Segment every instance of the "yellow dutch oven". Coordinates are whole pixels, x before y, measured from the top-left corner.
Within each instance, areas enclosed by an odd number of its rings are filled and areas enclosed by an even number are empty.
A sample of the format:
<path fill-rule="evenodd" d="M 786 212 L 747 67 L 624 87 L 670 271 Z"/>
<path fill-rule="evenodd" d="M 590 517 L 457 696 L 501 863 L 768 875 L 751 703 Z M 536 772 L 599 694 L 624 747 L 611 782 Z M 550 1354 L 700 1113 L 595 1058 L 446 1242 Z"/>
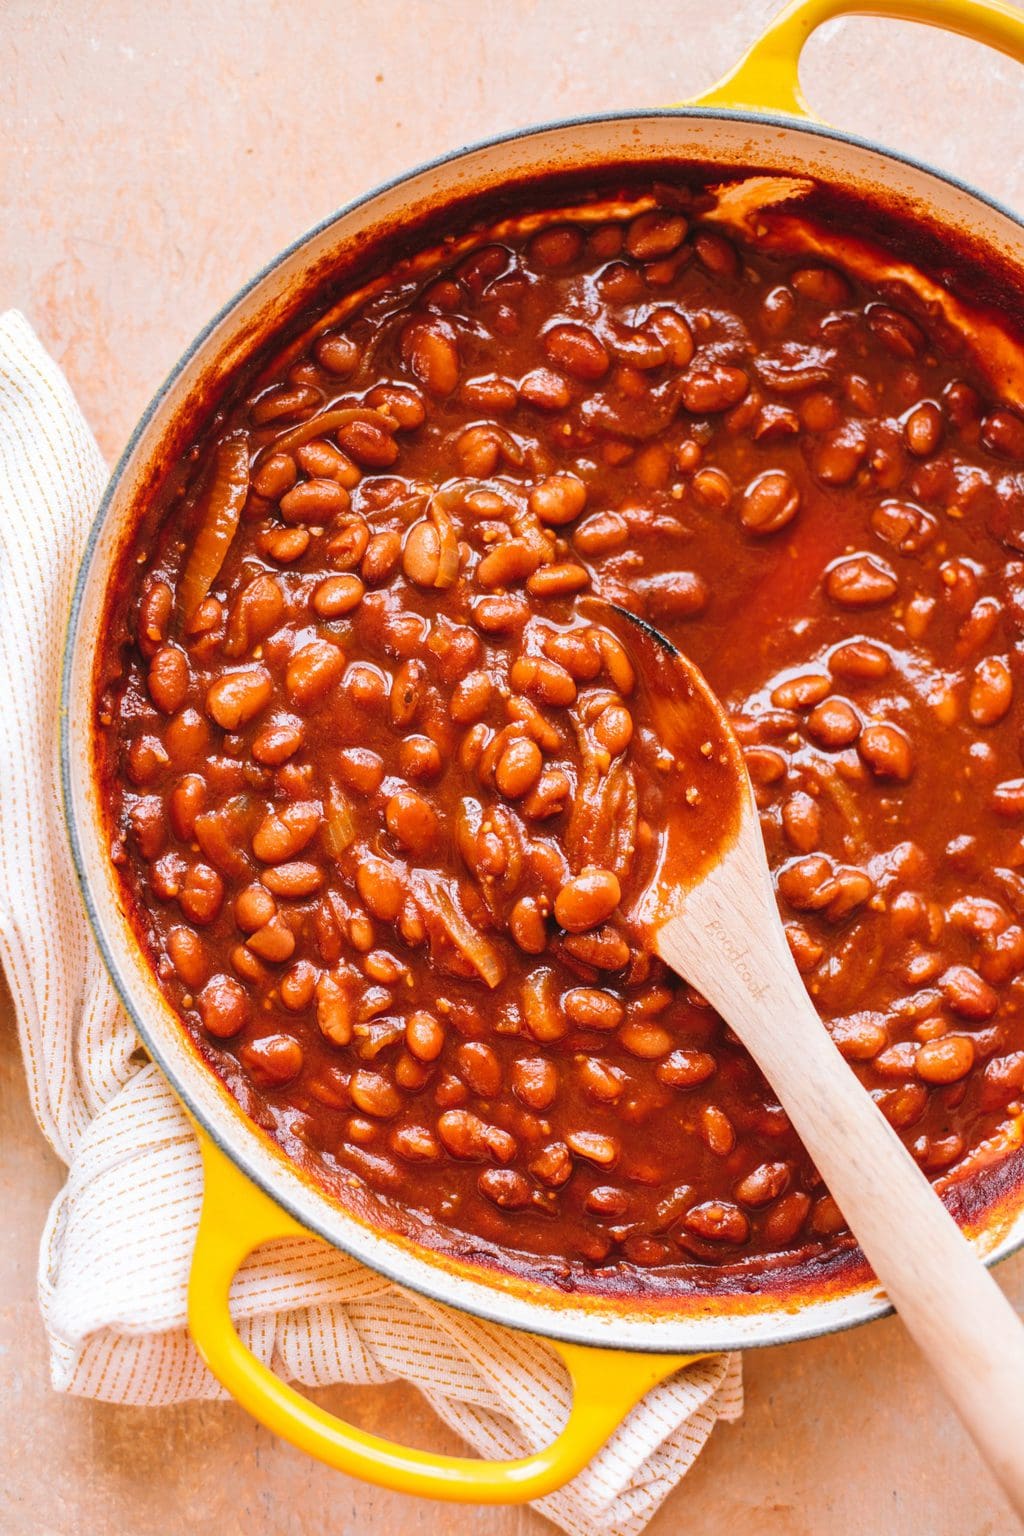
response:
<path fill-rule="evenodd" d="M 116 986 L 151 1054 L 179 1094 L 198 1129 L 205 1169 L 205 1196 L 189 1285 L 189 1325 L 199 1351 L 223 1386 L 259 1421 L 314 1457 L 355 1476 L 412 1494 L 481 1503 L 527 1501 L 548 1494 L 579 1472 L 647 1389 L 704 1353 L 804 1339 L 882 1316 L 888 1305 L 863 1269 L 811 1275 L 784 1295 L 725 1288 L 702 1300 L 692 1295 L 652 1302 L 581 1298 L 432 1253 L 374 1223 L 370 1209 L 344 1209 L 317 1187 L 248 1119 L 199 1057 L 161 993 L 124 912 L 108 853 L 93 752 L 92 683 L 108 585 L 119 550 L 166 466 L 201 423 L 202 412 L 242 359 L 307 304 L 320 282 L 399 227 L 415 228 L 444 207 L 562 172 L 580 179 L 610 164 L 647 169 L 688 160 L 734 172 L 797 175 L 884 202 L 1014 277 L 1013 290 L 1024 295 L 1024 226 L 1012 213 L 935 170 L 827 128 L 812 118 L 799 86 L 801 48 L 818 25 L 846 13 L 867 13 L 939 25 L 1024 60 L 1024 17 L 1001 0 L 793 0 L 725 80 L 694 103 L 670 109 L 622 113 L 543 126 L 464 149 L 376 190 L 301 238 L 230 302 L 190 348 L 148 408 L 113 476 L 91 535 L 77 586 L 65 660 L 63 763 L 66 808 L 78 873 L 94 930 Z M 409 1449 L 346 1424 L 283 1383 L 247 1349 L 233 1326 L 228 1304 L 231 1281 L 248 1254 L 270 1239 L 316 1234 L 379 1272 L 442 1303 L 547 1340 L 565 1361 L 575 1392 L 568 1424 L 551 1446 L 527 1458 L 500 1464 Z M 973 1236 L 991 1261 L 1024 1244 L 1024 1152 L 1017 1152 L 995 1174 L 974 1212 Z"/>

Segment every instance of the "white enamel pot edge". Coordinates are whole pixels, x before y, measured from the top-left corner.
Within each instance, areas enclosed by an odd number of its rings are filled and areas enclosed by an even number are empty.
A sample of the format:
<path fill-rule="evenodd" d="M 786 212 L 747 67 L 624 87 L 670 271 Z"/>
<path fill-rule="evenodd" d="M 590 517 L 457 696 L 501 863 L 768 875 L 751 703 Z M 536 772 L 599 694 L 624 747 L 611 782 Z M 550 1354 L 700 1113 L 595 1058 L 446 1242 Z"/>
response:
<path fill-rule="evenodd" d="M 61 749 L 65 806 L 76 869 L 94 933 L 118 992 L 150 1053 L 196 1120 L 233 1163 L 305 1227 L 387 1277 L 437 1300 L 495 1322 L 570 1342 L 667 1353 L 692 1353 L 779 1343 L 842 1329 L 886 1313 L 886 1299 L 869 1288 L 789 1294 L 772 1305 L 701 1308 L 690 1295 L 674 1306 L 619 1302 L 612 1307 L 503 1281 L 501 1276 L 480 1270 L 479 1279 L 354 1218 L 312 1184 L 252 1125 L 195 1053 L 139 950 L 121 902 L 104 835 L 100 790 L 93 769 L 92 682 L 109 576 L 141 491 L 159 470 L 171 426 L 209 380 L 231 371 L 250 346 L 254 326 L 260 338 L 273 328 L 273 315 L 335 253 L 403 220 L 415 225 L 423 214 L 454 200 L 563 169 L 575 172 L 615 164 L 693 161 L 737 168 L 805 175 L 890 197 L 985 245 L 1024 273 L 1024 227 L 1012 213 L 951 178 L 863 142 L 791 119 L 687 108 L 613 115 L 541 127 L 458 151 L 372 192 L 302 237 L 235 297 L 190 347 L 151 403 L 111 478 L 89 539 L 75 591 L 64 662 Z M 1015 1209 L 981 1238 L 990 1262 L 1024 1245 L 1024 1200 L 1015 1197 Z"/>

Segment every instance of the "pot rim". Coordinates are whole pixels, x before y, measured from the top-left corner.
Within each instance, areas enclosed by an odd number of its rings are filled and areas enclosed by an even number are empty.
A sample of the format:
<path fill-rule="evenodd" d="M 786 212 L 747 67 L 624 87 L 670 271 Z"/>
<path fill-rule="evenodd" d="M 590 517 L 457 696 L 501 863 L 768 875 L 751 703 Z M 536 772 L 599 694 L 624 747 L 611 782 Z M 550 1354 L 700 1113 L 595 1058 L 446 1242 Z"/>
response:
<path fill-rule="evenodd" d="M 123 477 L 140 443 L 173 387 L 217 328 L 275 271 L 333 225 L 422 174 L 445 169 L 477 153 L 551 133 L 612 123 L 682 117 L 779 128 L 863 150 L 937 180 L 975 200 L 1024 231 L 1024 218 L 995 197 L 921 159 L 814 120 L 794 115 L 682 104 L 670 107 L 629 109 L 545 121 L 466 143 L 396 174 L 339 207 L 307 229 L 279 251 L 231 295 L 193 338 L 155 390 L 116 461 L 93 519 L 77 571 L 67 623 L 63 653 L 58 727 L 62 808 L 76 878 L 92 934 L 119 999 L 155 1063 L 189 1112 L 222 1154 L 273 1201 L 321 1239 L 395 1282 L 434 1300 L 503 1326 L 524 1329 L 565 1342 L 646 1352 L 655 1346 L 631 1339 L 596 1336 L 581 1340 L 579 1329 L 563 1322 L 558 1311 L 545 1307 L 543 1325 L 510 1321 L 500 1304 L 506 1296 L 498 1272 L 475 1265 L 478 1287 L 485 1296 L 453 1300 L 440 1283 L 445 1268 L 437 1268 L 438 1284 L 432 1284 L 419 1270 L 412 1280 L 391 1256 L 369 1258 L 353 1249 L 305 1211 L 242 1149 L 234 1147 L 219 1123 L 210 1116 L 131 1001 L 91 889 L 86 855 L 75 810 L 69 719 L 75 654 L 83 603 L 95 549 Z M 782 1340 L 769 1334 L 715 1339 L 714 1350 L 759 1348 L 827 1336 L 892 1314 L 894 1307 L 877 1287 L 862 1290 L 857 1312 L 787 1327 Z M 1018 1234 L 982 1259 L 989 1266 L 1024 1248 L 1024 1220 Z M 238 1114 L 251 1131 L 258 1130 L 239 1107 Z M 330 1194 L 316 1186 L 317 1194 L 330 1201 Z M 201 1069 L 216 1077 L 207 1063 Z"/>

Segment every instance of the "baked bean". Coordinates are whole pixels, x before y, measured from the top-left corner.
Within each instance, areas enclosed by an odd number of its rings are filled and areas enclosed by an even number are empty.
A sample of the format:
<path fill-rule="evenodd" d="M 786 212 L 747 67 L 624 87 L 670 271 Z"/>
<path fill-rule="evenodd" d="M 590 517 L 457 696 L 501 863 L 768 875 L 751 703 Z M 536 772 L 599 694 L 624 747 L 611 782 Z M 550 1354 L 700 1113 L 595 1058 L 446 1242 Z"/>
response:
<path fill-rule="evenodd" d="M 660 260 L 678 250 L 687 235 L 687 220 L 681 215 L 657 210 L 637 216 L 632 222 L 626 234 L 625 245 L 627 251 L 635 260 L 647 262 Z"/>
<path fill-rule="evenodd" d="M 837 308 L 849 302 L 850 290 L 846 279 L 835 269 L 824 266 L 809 266 L 795 271 L 789 276 L 792 287 L 803 297 L 829 308 Z"/>
<path fill-rule="evenodd" d="M 583 510 L 587 499 L 586 485 L 576 476 L 567 472 L 547 476 L 532 488 L 529 495 L 529 507 L 542 523 L 554 526 L 562 526 L 575 520 Z"/>
<path fill-rule="evenodd" d="M 172 964 L 186 986 L 193 992 L 198 992 L 203 986 L 209 974 L 209 961 L 202 941 L 192 928 L 177 926 L 169 931 L 167 939 L 167 951 Z"/>
<path fill-rule="evenodd" d="M 401 1097 L 388 1079 L 383 1073 L 358 1068 L 353 1074 L 350 1083 L 350 1093 L 353 1104 L 365 1114 L 382 1119 L 392 1118 L 401 1108 Z"/>
<path fill-rule="evenodd" d="M 592 988 L 580 987 L 572 989 L 564 994 L 561 1001 L 566 1015 L 577 1027 L 605 1031 L 615 1030 L 624 1018 L 623 1004 L 613 994 Z"/>
<path fill-rule="evenodd" d="M 832 601 L 843 607 L 860 607 L 871 606 L 890 601 L 897 591 L 897 579 L 891 568 L 877 556 L 863 554 L 840 560 L 829 567 L 826 576 L 826 590 Z"/>
<path fill-rule="evenodd" d="M 523 814 L 531 820 L 544 820 L 560 814 L 564 809 L 571 790 L 571 785 L 568 777 L 562 769 L 546 769 L 542 773 L 534 789 L 528 794 L 523 803 Z"/>
<path fill-rule="evenodd" d="M 278 1088 L 293 1082 L 301 1073 L 304 1061 L 304 1055 L 301 1045 L 292 1035 L 276 1033 L 245 1043 L 240 1052 L 240 1058 L 259 1086 L 270 1088 Z"/>
<path fill-rule="evenodd" d="M 349 492 L 360 482 L 361 472 L 355 464 L 333 444 L 324 439 L 315 439 L 300 446 L 296 451 L 296 457 L 303 470 L 312 478 L 334 480 Z"/>
<path fill-rule="evenodd" d="M 780 782 L 786 776 L 787 768 L 786 759 L 775 749 L 764 747 L 746 747 L 744 751 L 744 758 L 751 780 L 755 785 L 766 786 Z"/>
<path fill-rule="evenodd" d="M 382 583 L 389 577 L 397 563 L 402 550 L 402 536 L 396 531 L 385 531 L 371 536 L 368 541 L 360 565 L 360 573 L 364 582 L 368 585 L 376 585 Z"/>
<path fill-rule="evenodd" d="M 763 1229 L 774 1245 L 783 1248 L 791 1244 L 805 1223 L 811 1204 L 810 1197 L 802 1191 L 792 1190 L 780 1197 L 766 1214 L 763 1221 Z"/>
<path fill-rule="evenodd" d="M 717 1156 L 726 1157 L 735 1149 L 736 1143 L 735 1129 L 730 1119 L 718 1105 L 704 1105 L 700 1112 L 700 1127 L 703 1138 L 711 1152 Z"/>
<path fill-rule="evenodd" d="M 810 708 L 826 698 L 830 691 L 830 680 L 826 675 L 818 673 L 804 673 L 796 677 L 788 679 L 772 690 L 771 701 L 775 707 L 785 710 L 801 710 Z"/>
<path fill-rule="evenodd" d="M 782 867 L 777 876 L 778 889 L 788 903 L 797 911 L 816 911 L 826 907 L 837 891 L 832 862 L 822 855 L 817 854 L 794 860 Z"/>
<path fill-rule="evenodd" d="M 733 1193 L 738 1202 L 759 1209 L 780 1197 L 789 1185 L 791 1174 L 788 1164 L 781 1162 L 760 1164 L 735 1184 Z"/>
<path fill-rule="evenodd" d="M 800 492 L 791 476 L 783 470 L 769 470 L 763 472 L 748 484 L 743 496 L 740 511 L 740 520 L 746 531 L 763 537 L 776 532 L 792 522 L 800 507 Z"/>
<path fill-rule="evenodd" d="M 964 965 L 955 965 L 948 968 L 939 978 L 939 985 L 950 1008 L 960 1017 L 968 1021 L 983 1022 L 994 1014 L 998 1005 L 998 994 L 971 967 Z"/>
<path fill-rule="evenodd" d="M 166 582 L 159 580 L 151 580 L 145 585 L 140 599 L 137 618 L 136 632 L 140 650 L 145 658 L 151 659 L 159 647 L 166 641 L 174 605 L 174 594 Z"/>
<path fill-rule="evenodd" d="M 525 540 L 509 539 L 490 550 L 479 563 L 476 572 L 476 580 L 483 587 L 503 587 L 520 582 L 535 572 L 540 560 L 540 555 L 537 549 Z"/>
<path fill-rule="evenodd" d="M 565 379 L 550 369 L 544 368 L 536 368 L 523 375 L 518 384 L 518 393 L 521 400 L 541 410 L 556 412 L 564 409 L 570 404 L 571 392 Z"/>
<path fill-rule="evenodd" d="M 566 267 L 578 260 L 583 251 L 583 237 L 577 229 L 568 225 L 557 225 L 539 231 L 531 238 L 528 248 L 529 260 L 541 268 L 554 269 Z"/>
<path fill-rule="evenodd" d="M 568 1022 L 560 1008 L 555 986 L 555 975 L 550 969 L 543 967 L 532 971 L 523 984 L 521 996 L 524 1018 L 530 1034 L 536 1042 L 547 1043 L 561 1038 L 568 1032 Z"/>
<path fill-rule="evenodd" d="M 573 532 L 573 543 L 578 552 L 586 558 L 599 558 L 623 547 L 629 539 L 629 527 L 625 519 L 616 511 L 595 512 L 583 520 Z"/>
<path fill-rule="evenodd" d="M 510 1134 L 488 1124 L 465 1109 L 452 1109 L 441 1113 L 437 1123 L 437 1132 L 447 1151 L 456 1158 L 472 1161 L 481 1161 L 491 1156 L 505 1164 L 515 1155 L 516 1141 Z"/>
<path fill-rule="evenodd" d="M 441 398 L 451 394 L 458 384 L 460 366 L 458 349 L 454 332 L 444 321 L 432 320 L 411 321 L 404 329 L 401 342 L 403 359 L 416 377 L 433 396 Z"/>
<path fill-rule="evenodd" d="M 672 1047 L 673 1035 L 661 1025 L 641 1019 L 629 1019 L 618 1030 L 618 1038 L 623 1048 L 631 1054 L 645 1060 L 657 1059 L 668 1054 Z"/>
<path fill-rule="evenodd" d="M 547 1187 L 555 1189 L 563 1186 L 571 1177 L 573 1170 L 572 1160 L 568 1148 L 564 1142 L 553 1142 L 542 1148 L 530 1161 L 529 1169 L 536 1179 Z"/>
<path fill-rule="evenodd" d="M 1007 662 L 1001 657 L 987 657 L 976 665 L 969 693 L 968 707 L 971 718 L 977 725 L 992 726 L 1002 719 L 1009 710 L 1013 695 L 1013 681 Z"/>
<path fill-rule="evenodd" d="M 316 968 L 307 961 L 299 960 L 281 978 L 278 989 L 281 1000 L 285 1007 L 294 1012 L 303 1012 L 313 1002 L 318 975 Z"/>
<path fill-rule="evenodd" d="M 904 435 L 907 447 L 915 457 L 928 457 L 935 452 L 939 445 L 943 429 L 943 419 L 940 407 L 934 401 L 924 401 L 910 412 L 904 423 Z"/>
<path fill-rule="evenodd" d="M 884 1017 L 872 1012 L 866 1011 L 831 1021 L 828 1031 L 845 1059 L 856 1061 L 872 1061 L 885 1049 L 888 1038 Z"/>
<path fill-rule="evenodd" d="M 360 348 L 351 338 L 336 332 L 326 334 L 320 337 L 315 346 L 315 353 L 317 360 L 324 369 L 333 374 L 343 376 L 353 372 L 360 360 Z"/>
<path fill-rule="evenodd" d="M 365 592 L 365 586 L 359 577 L 352 574 L 342 574 L 330 577 L 320 583 L 313 594 L 312 606 L 317 615 L 323 618 L 331 619 L 343 616 L 358 606 Z"/>
<path fill-rule="evenodd" d="M 266 870 L 262 877 L 263 885 L 274 895 L 289 899 L 300 899 L 311 895 L 321 888 L 324 880 L 324 873 L 317 864 L 307 861 L 291 861 Z"/>
<path fill-rule="evenodd" d="M 828 665 L 833 674 L 848 680 L 860 681 L 877 680 L 887 675 L 891 668 L 891 662 L 888 654 L 882 647 L 865 640 L 855 640 L 839 646 L 829 655 Z"/>
<path fill-rule="evenodd" d="M 523 1175 L 514 1170 L 506 1169 L 487 1169 L 480 1174 L 477 1185 L 481 1193 L 501 1209 L 510 1210 L 520 1210 L 529 1204 L 531 1195 L 530 1185 Z"/>
<path fill-rule="evenodd" d="M 291 929 L 281 916 L 277 915 L 251 935 L 247 941 L 248 948 L 262 960 L 274 964 L 280 964 L 290 959 L 295 949 L 295 936 Z"/>
<path fill-rule="evenodd" d="M 630 959 L 630 949 L 624 938 L 610 926 L 606 925 L 595 931 L 576 933 L 568 932 L 563 942 L 564 950 L 582 963 L 598 970 L 617 971 L 626 966 Z"/>
<path fill-rule="evenodd" d="M 512 1064 L 511 1079 L 513 1091 L 520 1100 L 531 1109 L 541 1111 L 547 1108 L 555 1101 L 558 1085 L 557 1070 L 552 1062 L 542 1057 L 520 1057 Z"/>
<path fill-rule="evenodd" d="M 582 1130 L 567 1133 L 565 1140 L 567 1146 L 572 1153 L 603 1168 L 614 1166 L 620 1154 L 620 1146 L 616 1138 L 601 1133 Z"/>
<path fill-rule="evenodd" d="M 383 760 L 379 754 L 368 748 L 344 748 L 338 755 L 338 768 L 340 777 L 346 786 L 360 794 L 369 796 L 375 793 L 383 781 L 385 769 Z"/>
<path fill-rule="evenodd" d="M 429 802 L 415 790 L 403 789 L 398 791 L 387 800 L 385 818 L 388 830 L 398 843 L 418 856 L 422 856 L 430 852 L 440 836 L 441 825 L 437 814 Z"/>
<path fill-rule="evenodd" d="M 281 497 L 279 505 L 280 514 L 285 524 L 322 525 L 349 509 L 349 492 L 336 481 L 331 479 L 309 479 L 298 483 Z"/>
<path fill-rule="evenodd" d="M 197 1007 L 203 1026 L 209 1034 L 221 1039 L 228 1039 L 238 1034 L 246 1025 L 249 1015 L 248 1001 L 244 990 L 238 981 L 219 972 L 208 981 L 198 994 Z"/>
<path fill-rule="evenodd" d="M 396 422 L 396 430 L 412 431 L 422 425 L 426 418 L 426 408 L 419 392 L 408 386 L 388 384 L 375 387 L 367 396 L 367 405 L 373 409 L 383 411 Z"/>
<path fill-rule="evenodd" d="M 513 688 L 542 703 L 557 707 L 565 707 L 575 702 L 577 690 L 574 679 L 564 667 L 541 656 L 525 655 L 517 658 L 509 671 L 509 682 Z"/>
<path fill-rule="evenodd" d="M 579 324 L 563 323 L 554 326 L 545 333 L 542 338 L 545 351 L 552 362 L 572 376 L 586 382 L 600 380 L 610 367 L 610 358 L 607 350 L 597 337 L 585 327 Z"/>
<path fill-rule="evenodd" d="M 129 818 L 132 837 L 143 859 L 149 862 L 156 860 L 163 851 L 166 843 L 164 821 L 163 803 L 159 796 L 153 795 L 139 799 L 131 810 Z"/>
<path fill-rule="evenodd" d="M 370 855 L 361 861 L 356 871 L 356 885 L 360 897 L 373 916 L 385 921 L 394 921 L 400 912 L 404 896 L 403 883 L 395 867 L 383 859 Z"/>
<path fill-rule="evenodd" d="M 399 761 L 402 772 L 407 778 L 424 782 L 434 781 L 441 776 L 444 766 L 440 751 L 436 744 L 426 736 L 414 735 L 403 740 L 399 754 Z"/>
<path fill-rule="evenodd" d="M 273 691 L 273 682 L 265 667 L 256 666 L 245 670 L 225 673 L 209 686 L 206 695 L 206 709 L 218 726 L 227 731 L 234 731 L 256 717 L 267 706 Z"/>
<path fill-rule="evenodd" d="M 187 657 L 177 646 L 165 645 L 156 650 L 150 661 L 148 675 L 148 689 L 154 704 L 163 714 L 170 715 L 183 706 L 190 682 L 190 672 Z"/>
<path fill-rule="evenodd" d="M 500 1093 L 502 1084 L 502 1073 L 499 1059 L 491 1047 L 480 1041 L 469 1041 L 460 1046 L 456 1054 L 458 1070 L 472 1092 L 480 1098 L 494 1098 Z"/>
<path fill-rule="evenodd" d="M 441 1147 L 436 1137 L 427 1127 L 418 1125 L 397 1126 L 390 1135 L 389 1144 L 394 1152 L 407 1161 L 417 1163 L 437 1161 L 441 1155 Z"/>
<path fill-rule="evenodd" d="M 887 724 L 870 724 L 863 729 L 857 741 L 858 751 L 872 772 L 879 778 L 905 782 L 911 777 L 914 767 L 912 748 L 907 736 L 897 727 Z"/>
<path fill-rule="evenodd" d="M 197 862 L 188 868 L 178 896 L 179 903 L 183 913 L 194 925 L 207 926 L 215 921 L 220 912 L 224 897 L 224 883 L 221 875 L 207 864 Z"/>
<path fill-rule="evenodd" d="M 880 304 L 871 304 L 867 312 L 867 325 L 881 343 L 897 357 L 913 359 L 922 351 L 925 345 L 925 337 L 919 326 L 903 312 Z"/>
<path fill-rule="evenodd" d="M 938 522 L 931 514 L 908 502 L 887 501 L 879 505 L 872 514 L 871 527 L 878 536 L 904 554 L 916 554 L 927 548 L 934 540 L 938 531 Z"/>
<path fill-rule="evenodd" d="M 627 698 L 634 691 L 636 679 L 634 668 L 624 647 L 618 639 L 607 631 L 601 630 L 598 641 L 605 670 L 612 684 L 620 694 Z"/>
<path fill-rule="evenodd" d="M 545 655 L 565 669 L 575 681 L 592 680 L 599 675 L 603 663 L 600 649 L 591 629 L 552 633 L 545 637 L 543 645 Z"/>
<path fill-rule="evenodd" d="M 621 1097 L 627 1085 L 627 1079 L 620 1070 L 595 1057 L 584 1057 L 579 1064 L 579 1079 L 584 1090 L 594 1099 L 602 1103 L 613 1103 Z"/>
<path fill-rule="evenodd" d="M 671 1052 L 656 1068 L 656 1076 L 660 1082 L 677 1089 L 687 1089 L 695 1087 L 708 1080 L 716 1072 L 716 1064 L 713 1056 L 704 1051 L 680 1048 Z"/>
<path fill-rule="evenodd" d="M 818 847 L 821 839 L 821 814 L 819 804 L 807 794 L 800 791 L 789 796 L 783 805 L 781 812 L 783 831 L 791 848 L 797 853 L 807 853 Z"/>
<path fill-rule="evenodd" d="M 370 535 L 366 524 L 360 520 L 350 522 L 330 539 L 325 548 L 330 564 L 343 571 L 351 571 L 360 565 L 368 547 Z"/>
<path fill-rule="evenodd" d="M 1018 459 L 1024 457 L 1024 420 L 1016 413 L 1007 409 L 998 409 L 991 412 L 983 421 L 980 441 L 989 452 L 1001 458 Z"/>
<path fill-rule="evenodd" d="M 748 1237 L 750 1228 L 749 1220 L 739 1208 L 730 1201 L 709 1200 L 692 1207 L 683 1218 L 683 1224 L 687 1230 L 699 1237 L 709 1241 L 737 1245 L 744 1243 Z"/>
<path fill-rule="evenodd" d="M 619 904 L 621 893 L 619 881 L 611 871 L 590 866 L 564 885 L 556 897 L 554 909 L 556 919 L 561 927 L 571 933 L 583 933 L 603 923 Z"/>
<path fill-rule="evenodd" d="M 517 595 L 495 596 L 481 598 L 473 606 L 473 623 L 486 634 L 513 634 L 522 629 L 530 612 L 524 600 Z"/>
<path fill-rule="evenodd" d="M 917 1050 L 914 1063 L 915 1071 L 924 1082 L 933 1085 L 942 1085 L 960 1081 L 970 1072 L 975 1060 L 975 1045 L 969 1037 L 951 1034 L 924 1043 Z"/>
<path fill-rule="evenodd" d="M 296 526 L 290 527 L 276 527 L 265 530 L 258 535 L 258 544 L 261 551 L 266 557 L 280 564 L 290 564 L 302 558 L 310 544 L 310 535 L 307 528 Z"/>
<path fill-rule="evenodd" d="M 294 801 L 268 814 L 261 822 L 253 835 L 252 844 L 254 854 L 262 862 L 270 864 L 283 862 L 291 859 L 309 843 L 321 824 L 322 808 L 318 801 Z"/>
<path fill-rule="evenodd" d="M 236 897 L 234 903 L 234 914 L 236 923 L 243 932 L 251 933 L 262 927 L 276 914 L 277 908 L 276 903 L 268 888 L 261 883 L 254 883 L 244 888 Z"/>
<path fill-rule="evenodd" d="M 684 618 L 691 618 L 702 613 L 707 605 L 710 595 L 707 583 L 697 572 L 680 571 L 668 576 L 650 577 L 637 584 L 647 615 L 657 624 Z"/>
<path fill-rule="evenodd" d="M 682 378 L 680 386 L 681 399 L 685 409 L 693 415 L 700 416 L 718 413 L 729 409 L 743 399 L 750 387 L 749 376 L 741 369 L 719 363 L 698 371 L 692 369 Z"/>
<path fill-rule="evenodd" d="M 547 599 L 566 595 L 582 590 L 590 584 L 590 576 L 584 567 L 570 561 L 566 561 L 539 567 L 526 581 L 526 589 L 532 596 Z"/>
<path fill-rule="evenodd" d="M 807 720 L 807 732 L 820 745 L 830 750 L 837 750 L 852 744 L 860 734 L 861 724 L 856 712 L 848 702 L 840 698 L 830 697 L 819 704 L 812 710 Z"/>
<path fill-rule="evenodd" d="M 290 659 L 285 674 L 285 684 L 290 700 L 300 709 L 310 711 L 324 703 L 328 694 L 340 680 L 345 668 L 345 653 L 330 640 L 316 639 L 299 648 Z"/>

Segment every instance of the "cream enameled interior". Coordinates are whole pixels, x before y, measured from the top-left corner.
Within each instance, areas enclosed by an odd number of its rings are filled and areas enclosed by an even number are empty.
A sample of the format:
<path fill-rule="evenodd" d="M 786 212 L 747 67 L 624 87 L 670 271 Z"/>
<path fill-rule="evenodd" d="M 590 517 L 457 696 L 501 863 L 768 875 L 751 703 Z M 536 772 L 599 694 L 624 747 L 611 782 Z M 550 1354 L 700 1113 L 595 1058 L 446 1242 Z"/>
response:
<path fill-rule="evenodd" d="M 228 307 L 183 361 L 143 420 L 111 483 L 84 565 L 70 631 L 65 690 L 65 767 L 69 819 L 92 921 L 114 979 L 144 1039 L 187 1105 L 236 1163 L 310 1228 L 361 1260 L 412 1288 L 491 1319 L 569 1340 L 661 1351 L 694 1351 L 775 1343 L 864 1321 L 886 1309 L 882 1298 L 865 1292 L 768 1311 L 702 1316 L 692 1301 L 656 1318 L 622 1306 L 612 1314 L 573 1304 L 564 1296 L 528 1300 L 500 1285 L 455 1274 L 435 1256 L 417 1254 L 356 1222 L 308 1184 L 284 1156 L 269 1149 L 209 1072 L 200 1065 L 138 952 L 122 910 L 103 838 L 91 761 L 90 681 L 108 572 L 122 532 L 132 518 L 135 489 L 159 461 L 168 423 L 212 367 L 225 370 L 237 360 L 256 324 L 330 255 L 399 217 L 414 217 L 445 199 L 555 168 L 685 158 L 802 174 L 894 193 L 1010 256 L 1024 269 L 1024 230 L 1010 217 L 934 174 L 826 133 L 778 121 L 744 119 L 693 111 L 617 117 L 543 129 L 460 153 L 369 197 L 306 238 Z M 1024 1208 L 1009 1231 L 1003 1226 L 993 1253 L 1000 1255 L 1024 1241 Z"/>

